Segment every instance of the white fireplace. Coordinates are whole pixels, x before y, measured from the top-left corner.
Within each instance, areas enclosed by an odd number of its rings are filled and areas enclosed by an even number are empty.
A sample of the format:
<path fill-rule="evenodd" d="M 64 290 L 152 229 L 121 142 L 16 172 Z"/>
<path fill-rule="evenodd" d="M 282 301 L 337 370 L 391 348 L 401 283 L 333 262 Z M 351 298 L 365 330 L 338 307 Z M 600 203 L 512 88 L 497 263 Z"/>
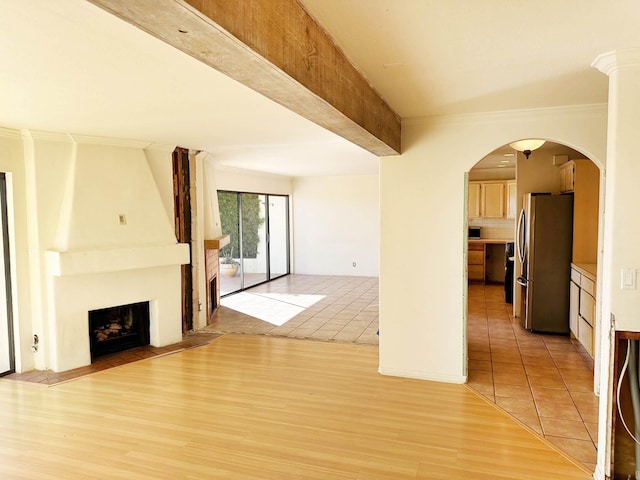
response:
<path fill-rule="evenodd" d="M 180 266 L 190 262 L 189 245 L 177 243 L 174 231 L 171 193 L 171 148 L 156 149 L 149 154 L 148 143 L 32 132 L 22 133 L 25 140 L 25 159 L 36 187 L 33 191 L 33 208 L 30 218 L 36 233 L 29 248 L 43 255 L 32 262 L 32 306 L 30 330 L 41 340 L 34 354 L 36 368 L 63 371 L 91 364 L 90 339 L 88 321 L 89 312 L 118 305 L 149 302 L 149 339 L 152 346 L 164 346 L 182 341 L 181 275 Z"/>

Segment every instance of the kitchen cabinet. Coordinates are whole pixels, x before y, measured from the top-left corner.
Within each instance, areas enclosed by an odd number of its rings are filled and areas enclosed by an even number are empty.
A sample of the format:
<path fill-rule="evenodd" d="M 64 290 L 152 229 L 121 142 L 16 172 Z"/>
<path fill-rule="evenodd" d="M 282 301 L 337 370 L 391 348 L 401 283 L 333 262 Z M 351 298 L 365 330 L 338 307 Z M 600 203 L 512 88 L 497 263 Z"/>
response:
<path fill-rule="evenodd" d="M 574 192 L 575 161 L 568 161 L 560 166 L 560 193 Z"/>
<path fill-rule="evenodd" d="M 468 280 L 473 281 L 485 281 L 486 245 L 483 243 L 469 243 L 468 246 L 467 258 Z"/>
<path fill-rule="evenodd" d="M 468 218 L 479 218 L 481 215 L 480 209 L 481 199 L 480 201 L 481 193 L 481 184 L 474 182 L 469 182 L 468 189 Z"/>
<path fill-rule="evenodd" d="M 517 190 L 515 181 L 508 181 L 506 184 L 506 217 L 510 219 L 515 219 L 516 215 L 516 200 Z"/>
<path fill-rule="evenodd" d="M 468 218 L 515 218 L 515 182 L 510 182 L 514 184 L 509 191 L 509 182 L 503 181 L 470 181 L 468 189 Z M 512 201 L 512 207 L 511 217 L 507 214 Z"/>
<path fill-rule="evenodd" d="M 571 271 L 570 294 L 570 327 L 572 335 L 579 340 L 579 341 L 592 358 L 594 356 L 595 336 L 596 306 L 595 285 L 595 264 L 571 264 Z"/>
<path fill-rule="evenodd" d="M 573 252 L 572 259 L 574 263 L 597 263 L 599 201 L 599 194 L 600 172 L 598 167 L 588 159 L 577 159 L 570 162 L 574 164 L 573 173 L 574 213 L 573 224 Z"/>

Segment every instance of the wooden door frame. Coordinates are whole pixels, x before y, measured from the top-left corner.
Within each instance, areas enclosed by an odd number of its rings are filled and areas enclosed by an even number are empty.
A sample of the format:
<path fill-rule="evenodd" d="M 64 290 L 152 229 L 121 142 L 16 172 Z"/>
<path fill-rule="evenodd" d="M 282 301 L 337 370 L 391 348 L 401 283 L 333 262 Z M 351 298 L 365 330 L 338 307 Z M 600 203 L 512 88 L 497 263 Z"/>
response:
<path fill-rule="evenodd" d="M 182 315 L 182 332 L 185 333 L 193 329 L 193 273 L 192 264 L 193 258 L 192 251 L 192 207 L 190 185 L 191 177 L 189 157 L 189 149 L 177 147 L 172 154 L 173 187 L 174 199 L 174 216 L 176 237 L 178 242 L 188 244 L 190 249 L 190 260 L 188 264 L 181 266 L 181 293 Z"/>

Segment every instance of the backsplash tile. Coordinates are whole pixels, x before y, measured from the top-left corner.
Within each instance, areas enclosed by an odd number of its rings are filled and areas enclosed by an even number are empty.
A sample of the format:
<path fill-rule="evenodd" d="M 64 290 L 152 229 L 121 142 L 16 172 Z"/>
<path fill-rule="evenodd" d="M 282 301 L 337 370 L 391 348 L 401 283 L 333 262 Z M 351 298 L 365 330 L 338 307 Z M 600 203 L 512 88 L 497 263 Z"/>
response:
<path fill-rule="evenodd" d="M 481 227 L 481 238 L 490 239 L 506 239 L 511 240 L 514 238 L 515 226 L 515 221 L 512 219 L 500 219 L 478 218 L 468 220 L 468 225 L 474 227 Z"/>

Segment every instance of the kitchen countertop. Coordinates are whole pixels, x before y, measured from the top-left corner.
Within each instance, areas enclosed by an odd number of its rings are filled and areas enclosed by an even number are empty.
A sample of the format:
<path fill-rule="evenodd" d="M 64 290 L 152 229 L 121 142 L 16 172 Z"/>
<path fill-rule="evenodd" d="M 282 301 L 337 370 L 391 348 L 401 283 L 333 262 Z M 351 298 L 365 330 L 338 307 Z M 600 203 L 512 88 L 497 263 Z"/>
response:
<path fill-rule="evenodd" d="M 483 244 L 505 244 L 510 242 L 514 242 L 514 240 L 512 239 L 486 239 L 480 238 L 482 239 L 468 239 L 469 244 L 470 243 Z"/>
<path fill-rule="evenodd" d="M 581 273 L 581 274 L 585 275 L 595 282 L 596 278 L 597 270 L 597 264 L 577 263 L 571 263 L 571 267 L 575 269 Z"/>

